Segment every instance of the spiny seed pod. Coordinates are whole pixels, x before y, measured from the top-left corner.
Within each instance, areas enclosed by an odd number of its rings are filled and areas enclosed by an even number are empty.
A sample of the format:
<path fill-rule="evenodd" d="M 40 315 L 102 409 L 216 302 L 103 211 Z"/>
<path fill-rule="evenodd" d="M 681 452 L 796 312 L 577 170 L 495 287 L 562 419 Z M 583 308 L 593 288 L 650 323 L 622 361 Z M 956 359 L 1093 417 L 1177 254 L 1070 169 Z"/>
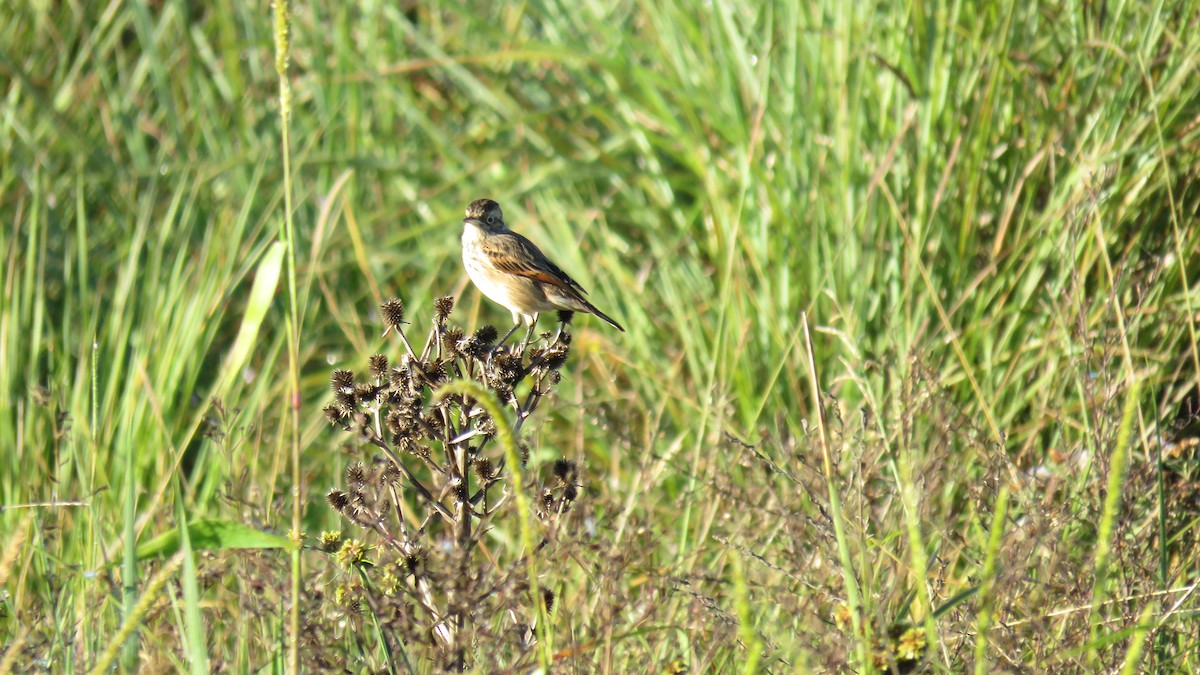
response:
<path fill-rule="evenodd" d="M 530 446 L 526 443 L 522 442 L 519 446 L 519 455 L 521 468 L 526 468 L 530 457 Z"/>
<path fill-rule="evenodd" d="M 554 475 L 565 484 L 574 484 L 577 473 L 577 468 L 575 462 L 565 459 L 560 459 L 554 461 L 553 470 Z"/>
<path fill-rule="evenodd" d="M 542 356 L 542 360 L 540 365 L 551 370 L 558 370 L 566 363 L 569 351 L 564 345 L 564 347 L 547 349 Z"/>
<path fill-rule="evenodd" d="M 382 482 L 388 485 L 394 485 L 402 481 L 403 475 L 398 468 L 393 463 L 389 462 L 385 464 L 385 465 L 381 478 Z"/>
<path fill-rule="evenodd" d="M 499 334 L 497 330 L 494 326 L 486 325 L 477 330 L 474 335 L 477 340 L 482 343 L 489 346 L 497 340 Z"/>
<path fill-rule="evenodd" d="M 339 369 L 333 371 L 331 378 L 331 389 L 335 394 L 346 388 L 352 388 L 354 385 L 352 372 L 348 370 Z"/>
<path fill-rule="evenodd" d="M 402 301 L 397 298 L 392 298 L 381 303 L 380 310 L 380 314 L 387 329 L 395 329 L 399 330 L 404 321 L 404 307 Z"/>
<path fill-rule="evenodd" d="M 578 496 L 578 488 L 573 484 L 568 484 L 564 490 L 563 497 L 566 501 L 571 502 L 575 501 Z"/>
<path fill-rule="evenodd" d="M 382 354 L 377 354 L 370 357 L 368 363 L 368 370 L 372 377 L 382 380 L 386 375 L 388 371 L 388 360 L 386 356 Z"/>
<path fill-rule="evenodd" d="M 389 373 L 389 382 L 392 387 L 398 389 L 407 389 L 410 380 L 410 376 L 407 370 L 401 367 L 393 367 Z"/>
<path fill-rule="evenodd" d="M 376 398 L 379 389 L 367 383 L 360 383 L 354 386 L 354 390 L 355 398 L 361 401 L 368 402 Z"/>
<path fill-rule="evenodd" d="M 565 310 L 560 310 L 557 312 L 557 316 L 560 323 L 565 324 L 570 324 L 573 319 L 575 313 L 573 311 Z"/>
<path fill-rule="evenodd" d="M 431 366 L 427 370 L 427 380 L 431 388 L 435 388 L 448 381 L 448 372 L 446 362 L 439 361 L 439 362 L 428 364 Z"/>
<path fill-rule="evenodd" d="M 351 487 L 360 489 L 365 484 L 366 476 L 365 466 L 360 462 L 355 462 L 347 467 L 345 475 L 346 483 Z"/>
<path fill-rule="evenodd" d="M 348 413 L 356 409 L 356 400 L 353 387 L 344 387 L 336 391 L 335 396 L 335 405 L 344 411 Z"/>
<path fill-rule="evenodd" d="M 494 420 L 490 416 L 479 419 L 476 423 L 476 429 L 483 434 L 490 437 L 494 437 L 497 433 L 497 428 Z"/>
<path fill-rule="evenodd" d="M 387 414 L 385 420 L 386 429 L 393 434 L 402 435 L 407 433 L 411 427 L 411 419 L 399 409 L 393 407 Z"/>
<path fill-rule="evenodd" d="M 441 343 L 443 351 L 451 355 L 458 355 L 461 349 L 460 344 L 464 338 L 464 333 L 461 329 L 452 327 L 445 330 L 441 336 Z"/>
<path fill-rule="evenodd" d="M 351 490 L 349 497 L 349 508 L 356 514 L 360 514 L 368 508 L 367 499 L 366 495 L 360 490 Z"/>
<path fill-rule="evenodd" d="M 478 335 L 472 335 L 461 342 L 461 353 L 470 358 L 480 359 L 484 358 L 490 350 L 490 345 L 479 340 Z"/>
<path fill-rule="evenodd" d="M 331 489 L 327 494 L 327 501 L 332 508 L 340 513 L 345 511 L 350 502 L 350 497 L 343 491 L 336 489 Z"/>
<path fill-rule="evenodd" d="M 555 601 L 555 594 L 551 589 L 543 588 L 542 591 L 542 598 L 547 612 L 551 612 L 553 609 Z"/>
<path fill-rule="evenodd" d="M 339 425 L 348 428 L 347 420 L 348 416 L 345 411 L 334 405 L 329 405 L 322 408 L 328 422 L 332 425 Z"/>
<path fill-rule="evenodd" d="M 445 296 L 435 300 L 435 316 L 438 322 L 442 323 L 448 318 L 453 309 L 455 302 L 454 298 L 450 296 Z"/>
<path fill-rule="evenodd" d="M 424 424 L 426 426 L 435 431 L 440 430 L 444 424 L 444 418 L 434 410 L 429 410 L 421 413 L 421 420 Z"/>
<path fill-rule="evenodd" d="M 424 556 L 419 552 L 413 552 L 405 555 L 402 560 L 404 570 L 415 577 L 420 577 L 423 572 L 424 562 Z"/>
<path fill-rule="evenodd" d="M 472 464 L 478 479 L 482 482 L 486 483 L 492 481 L 495 477 L 496 472 L 495 467 L 492 461 L 485 457 L 480 457 Z"/>

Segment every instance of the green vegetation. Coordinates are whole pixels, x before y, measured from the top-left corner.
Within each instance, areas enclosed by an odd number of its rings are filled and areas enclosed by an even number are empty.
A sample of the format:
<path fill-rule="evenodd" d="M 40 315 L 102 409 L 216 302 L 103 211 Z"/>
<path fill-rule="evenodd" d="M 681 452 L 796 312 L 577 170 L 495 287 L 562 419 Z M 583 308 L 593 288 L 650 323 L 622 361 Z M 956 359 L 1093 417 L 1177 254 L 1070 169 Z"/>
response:
<path fill-rule="evenodd" d="M 944 3 L 739 2 L 313 3 L 292 7 L 286 85 L 277 74 L 275 19 L 260 2 L 17 2 L 0 25 L 0 673 L 102 669 L 436 671 L 446 663 L 525 671 L 552 661 L 556 672 L 1030 671 L 1200 672 L 1198 491 L 1200 260 L 1200 2 Z M 380 452 L 325 419 L 334 369 L 363 372 L 375 353 L 399 363 L 406 346 L 383 332 L 382 300 L 402 298 L 412 338 L 426 335 L 441 295 L 459 298 L 449 320 L 468 335 L 487 324 L 507 330 L 508 315 L 470 287 L 458 257 L 463 207 L 477 197 L 497 198 L 515 229 L 532 237 L 629 330 L 621 335 L 592 317 L 576 316 L 562 378 L 523 425 L 509 419 L 530 451 L 524 478 L 471 557 L 430 556 L 428 574 L 528 574 L 494 616 L 475 617 L 477 647 L 447 660 L 428 637 L 433 626 L 381 611 L 385 548 L 325 498 Z M 575 462 L 579 495 L 551 526 L 525 501 L 553 479 L 561 459 Z M 489 398 L 475 385 L 451 384 L 448 396 Z M 513 455 L 512 443 L 491 443 L 491 460 Z M 426 543 L 436 554 L 444 529 L 431 524 Z M 529 558 L 529 536 L 549 537 Z M 410 488 L 403 508 L 424 508 Z"/>

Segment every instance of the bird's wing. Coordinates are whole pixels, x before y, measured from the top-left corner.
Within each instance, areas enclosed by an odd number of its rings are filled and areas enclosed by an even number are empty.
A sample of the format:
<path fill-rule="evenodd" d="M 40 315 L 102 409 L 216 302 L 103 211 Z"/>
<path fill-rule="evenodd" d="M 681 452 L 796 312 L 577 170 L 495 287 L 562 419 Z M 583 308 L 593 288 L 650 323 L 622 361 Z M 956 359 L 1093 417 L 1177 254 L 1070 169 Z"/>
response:
<path fill-rule="evenodd" d="M 531 241 L 519 234 L 511 231 L 489 237 L 482 247 L 484 253 L 496 268 L 505 272 L 534 279 L 563 289 L 568 292 L 580 295 L 588 293 L 585 289 L 545 256 Z"/>

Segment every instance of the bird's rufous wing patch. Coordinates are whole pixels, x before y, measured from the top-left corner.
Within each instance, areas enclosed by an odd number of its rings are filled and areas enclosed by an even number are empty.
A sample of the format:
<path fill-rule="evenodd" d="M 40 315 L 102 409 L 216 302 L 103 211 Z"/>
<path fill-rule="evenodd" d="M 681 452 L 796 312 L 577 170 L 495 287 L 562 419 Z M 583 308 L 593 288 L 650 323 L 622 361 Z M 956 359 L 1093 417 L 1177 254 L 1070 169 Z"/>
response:
<path fill-rule="evenodd" d="M 579 295 L 587 292 L 580 285 L 542 254 L 540 250 L 527 239 L 515 233 L 509 233 L 509 237 L 495 241 L 493 245 L 484 247 L 484 252 L 495 268 L 501 271 L 533 279 L 556 287 L 571 295 Z"/>

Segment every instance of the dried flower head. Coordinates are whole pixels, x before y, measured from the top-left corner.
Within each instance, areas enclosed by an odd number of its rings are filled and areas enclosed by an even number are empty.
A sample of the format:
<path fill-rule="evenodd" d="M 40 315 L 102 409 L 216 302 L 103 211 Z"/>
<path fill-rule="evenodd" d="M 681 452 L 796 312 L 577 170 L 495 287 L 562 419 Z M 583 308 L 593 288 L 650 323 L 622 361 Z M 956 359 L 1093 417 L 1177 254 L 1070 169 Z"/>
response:
<path fill-rule="evenodd" d="M 486 483 L 495 479 L 496 475 L 496 470 L 492 461 L 485 457 L 479 457 L 473 462 L 473 467 L 477 476 L 480 481 Z"/>
<path fill-rule="evenodd" d="M 446 321 L 453 309 L 456 300 L 450 296 L 445 296 L 435 300 L 435 316 L 439 324 Z"/>
<path fill-rule="evenodd" d="M 331 388 L 334 393 L 346 388 L 352 388 L 354 385 L 352 372 L 348 370 L 339 369 L 332 372 L 331 379 Z"/>
<path fill-rule="evenodd" d="M 445 330 L 441 336 L 441 345 L 444 353 L 453 356 L 457 356 L 460 352 L 463 345 L 461 344 L 464 340 L 464 333 L 460 328 L 450 327 Z"/>
<path fill-rule="evenodd" d="M 379 380 L 383 380 L 388 372 L 388 358 L 382 354 L 377 354 L 370 357 L 368 361 L 368 370 L 371 376 Z"/>
<path fill-rule="evenodd" d="M 392 298 L 381 303 L 380 310 L 381 317 L 385 326 L 385 332 L 392 329 L 399 330 L 404 322 L 404 307 L 402 301 L 397 298 Z"/>
<path fill-rule="evenodd" d="M 350 497 L 343 491 L 336 489 L 331 489 L 327 494 L 326 498 L 330 506 L 339 513 L 344 512 L 350 503 Z"/>
<path fill-rule="evenodd" d="M 553 470 L 554 475 L 564 484 L 570 485 L 575 484 L 577 477 L 577 467 L 575 462 L 567 459 L 559 459 L 554 462 Z"/>
<path fill-rule="evenodd" d="M 567 361 L 569 350 L 568 345 L 555 345 L 543 351 L 540 356 L 539 366 L 552 370 L 559 370 Z"/>
<path fill-rule="evenodd" d="M 360 462 L 356 462 L 347 466 L 345 475 L 346 483 L 352 488 L 359 490 L 365 487 L 366 479 L 366 471 L 364 465 Z"/>
<path fill-rule="evenodd" d="M 498 336 L 496 329 L 493 326 L 487 325 L 478 330 L 463 342 L 462 351 L 469 357 L 478 359 L 484 357 L 492 350 L 492 346 Z"/>
<path fill-rule="evenodd" d="M 323 408 L 324 414 L 328 422 L 332 425 L 342 426 L 345 429 L 349 430 L 348 417 L 348 413 L 341 408 L 335 405 L 328 405 Z"/>

